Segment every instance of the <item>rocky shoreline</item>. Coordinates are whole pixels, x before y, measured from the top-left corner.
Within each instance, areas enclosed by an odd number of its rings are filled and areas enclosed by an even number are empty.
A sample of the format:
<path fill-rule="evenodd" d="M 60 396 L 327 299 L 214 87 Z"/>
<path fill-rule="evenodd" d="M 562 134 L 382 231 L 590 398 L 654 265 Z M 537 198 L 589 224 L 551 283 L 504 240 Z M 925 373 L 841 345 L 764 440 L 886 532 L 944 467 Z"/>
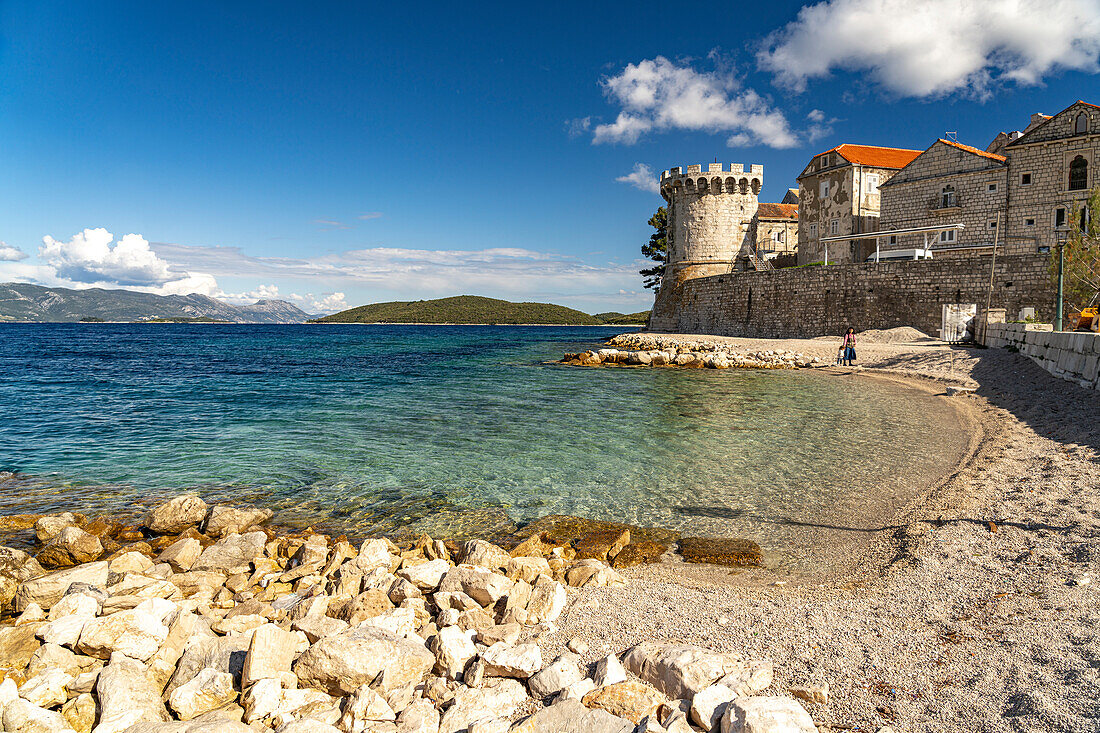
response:
<path fill-rule="evenodd" d="M 794 369 L 824 366 L 820 358 L 807 356 L 800 352 L 777 349 L 762 349 L 748 350 L 734 347 L 730 344 L 691 337 L 684 337 L 647 333 L 625 333 L 608 339 L 609 348 L 565 354 L 559 363 L 577 366 L 621 365 L 626 366 L 660 366 L 719 369 L 733 368 L 772 369 Z"/>
<path fill-rule="evenodd" d="M 794 688 L 786 695 L 763 694 L 773 685 L 773 662 L 689 645 L 646 642 L 592 660 L 584 637 L 571 638 L 554 658 L 543 658 L 545 640 L 559 634 L 555 623 L 581 590 L 622 588 L 629 582 L 612 566 L 654 561 L 668 546 L 655 539 L 631 540 L 629 531 L 618 527 L 580 535 L 565 517 L 542 523 L 510 551 L 480 539 L 458 544 L 422 536 L 402 546 L 380 537 L 359 544 L 309 531 L 279 534 L 267 527 L 270 510 L 207 504 L 198 495 L 182 495 L 152 508 L 136 526 L 67 513 L 39 516 L 33 524 L 37 553 L 0 546 L 0 723 L 12 733 L 200 733 L 226 731 L 441 733 L 694 731 L 815 733 L 816 727 L 797 697 L 820 702 L 828 698 L 827 686 Z M 754 544 L 682 538 L 682 549 L 702 561 L 754 564 L 760 560 Z"/>

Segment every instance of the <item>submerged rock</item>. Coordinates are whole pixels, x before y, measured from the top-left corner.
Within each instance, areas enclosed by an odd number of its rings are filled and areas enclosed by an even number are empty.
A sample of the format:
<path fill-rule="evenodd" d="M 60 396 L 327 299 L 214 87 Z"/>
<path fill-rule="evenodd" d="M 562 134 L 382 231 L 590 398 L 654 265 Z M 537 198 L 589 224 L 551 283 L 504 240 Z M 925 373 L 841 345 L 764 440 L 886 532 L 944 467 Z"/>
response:
<path fill-rule="evenodd" d="M 751 540 L 734 538 L 706 538 L 686 537 L 679 540 L 680 551 L 687 562 L 712 564 L 736 567 L 743 566 L 760 566 L 763 562 L 761 547 Z"/>

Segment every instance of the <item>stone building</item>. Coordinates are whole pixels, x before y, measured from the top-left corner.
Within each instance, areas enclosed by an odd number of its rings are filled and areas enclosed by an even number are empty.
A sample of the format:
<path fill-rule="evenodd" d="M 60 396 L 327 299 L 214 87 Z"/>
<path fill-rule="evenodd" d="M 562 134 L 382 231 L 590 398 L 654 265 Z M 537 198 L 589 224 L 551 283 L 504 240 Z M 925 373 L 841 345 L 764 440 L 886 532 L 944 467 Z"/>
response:
<path fill-rule="evenodd" d="M 935 233 L 884 237 L 879 241 L 882 251 L 930 248 L 936 258 L 963 249 L 991 247 L 997 234 L 998 216 L 1003 229 L 1008 195 L 1008 165 L 1006 157 L 946 139 L 938 139 L 886 182 L 881 183 L 879 232 L 886 233 L 893 230 L 960 223 L 966 228 Z"/>
<path fill-rule="evenodd" d="M 965 227 L 960 231 L 940 232 L 930 244 L 934 257 L 949 257 L 964 250 L 977 248 L 988 252 L 995 240 L 1004 253 L 1046 252 L 1070 231 L 1075 216 L 1080 216 L 1089 189 L 1100 182 L 1095 170 L 1100 156 L 1100 107 L 1079 100 L 1054 116 L 1034 114 L 1024 132 L 1000 133 L 984 151 L 949 140 L 939 139 L 881 186 L 880 231 L 957 223 Z M 882 250 L 923 248 L 922 234 L 881 238 Z"/>
<path fill-rule="evenodd" d="M 774 260 L 779 257 L 795 255 L 797 251 L 798 239 L 798 203 L 759 203 L 753 227 L 754 243 L 757 254 L 769 260 Z"/>
<path fill-rule="evenodd" d="M 880 200 L 879 187 L 917 156 L 922 151 L 861 145 L 844 144 L 814 156 L 798 178 L 799 185 L 798 264 L 805 264 L 825 260 L 825 248 L 819 240 L 823 237 L 851 234 L 856 235 L 877 230 Z M 829 263 L 862 262 L 874 249 L 874 241 L 854 239 L 847 242 L 834 242 L 829 245 L 828 257 Z"/>
<path fill-rule="evenodd" d="M 1097 167 L 1100 162 L 1100 106 L 1078 101 L 1060 112 L 1034 126 L 1004 146 L 1004 153 L 1008 159 L 1009 199 L 1007 218 L 1008 243 L 1017 247 L 1046 249 L 1070 233 L 1072 218 L 1082 216 L 1084 202 L 1091 188 L 1100 184 Z"/>
<path fill-rule="evenodd" d="M 687 279 L 729 272 L 738 259 L 752 252 L 751 225 L 758 208 L 758 197 L 763 177 L 763 166 L 732 164 L 726 168 L 720 163 L 711 163 L 704 172 L 701 165 L 671 168 L 661 174 L 660 191 L 667 203 L 667 254 L 664 282 L 679 282 Z"/>

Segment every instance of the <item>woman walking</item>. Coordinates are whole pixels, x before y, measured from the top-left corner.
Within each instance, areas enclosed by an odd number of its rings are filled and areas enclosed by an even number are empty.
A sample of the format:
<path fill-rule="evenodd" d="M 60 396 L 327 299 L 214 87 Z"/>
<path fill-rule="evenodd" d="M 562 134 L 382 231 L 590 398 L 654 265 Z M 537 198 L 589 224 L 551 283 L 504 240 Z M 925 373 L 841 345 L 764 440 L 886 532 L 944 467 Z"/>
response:
<path fill-rule="evenodd" d="M 843 354 L 843 363 L 847 366 L 853 366 L 856 359 L 855 344 L 855 335 L 854 328 L 850 327 L 844 336 L 844 340 L 841 347 Z"/>

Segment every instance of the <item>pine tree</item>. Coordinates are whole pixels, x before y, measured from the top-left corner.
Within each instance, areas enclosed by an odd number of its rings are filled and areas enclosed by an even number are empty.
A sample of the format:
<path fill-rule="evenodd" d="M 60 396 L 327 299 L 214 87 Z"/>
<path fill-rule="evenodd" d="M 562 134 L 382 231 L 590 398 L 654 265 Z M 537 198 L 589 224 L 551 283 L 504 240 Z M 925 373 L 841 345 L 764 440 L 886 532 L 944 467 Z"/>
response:
<path fill-rule="evenodd" d="M 656 230 L 651 236 L 648 242 L 642 245 L 641 252 L 646 258 L 661 263 L 657 266 L 640 270 L 640 274 L 645 278 L 644 283 L 644 288 L 655 288 L 659 287 L 664 270 L 664 264 L 667 253 L 667 212 L 665 207 L 661 206 L 653 216 L 649 219 L 648 224 Z"/>
<path fill-rule="evenodd" d="M 1071 207 L 1067 207 L 1072 214 L 1071 232 L 1064 245 L 1064 302 L 1068 312 L 1076 312 L 1084 308 L 1097 306 L 1100 299 L 1100 186 L 1096 186 L 1090 193 L 1083 205 L 1075 210 Z M 1051 274 L 1056 283 L 1058 264 L 1056 252 L 1051 264 Z"/>

